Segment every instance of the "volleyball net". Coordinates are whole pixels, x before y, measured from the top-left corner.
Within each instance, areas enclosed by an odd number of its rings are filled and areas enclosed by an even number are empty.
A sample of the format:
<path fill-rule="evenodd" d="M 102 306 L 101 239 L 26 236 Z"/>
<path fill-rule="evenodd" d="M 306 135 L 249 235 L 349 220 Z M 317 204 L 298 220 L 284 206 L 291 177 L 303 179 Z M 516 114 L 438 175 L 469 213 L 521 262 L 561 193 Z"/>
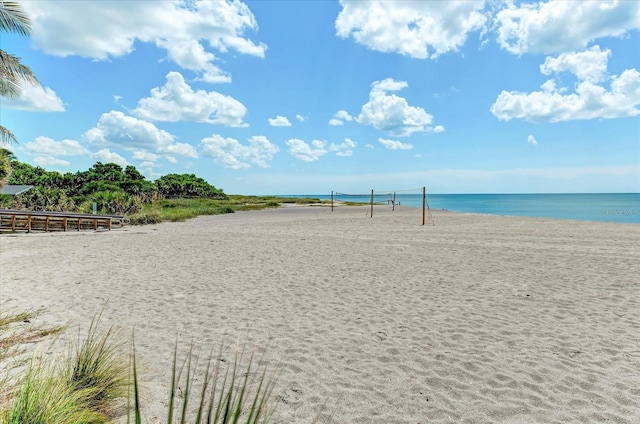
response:
<path fill-rule="evenodd" d="M 358 205 L 367 206 L 367 216 L 372 218 L 374 214 L 374 208 L 387 207 L 394 211 L 402 205 L 417 208 L 422 210 L 422 225 L 426 224 L 435 225 L 427 199 L 426 187 L 421 188 L 394 190 L 377 190 L 373 189 L 368 193 L 353 194 L 336 191 L 331 191 L 331 210 L 333 211 L 335 207 L 346 205 Z"/>

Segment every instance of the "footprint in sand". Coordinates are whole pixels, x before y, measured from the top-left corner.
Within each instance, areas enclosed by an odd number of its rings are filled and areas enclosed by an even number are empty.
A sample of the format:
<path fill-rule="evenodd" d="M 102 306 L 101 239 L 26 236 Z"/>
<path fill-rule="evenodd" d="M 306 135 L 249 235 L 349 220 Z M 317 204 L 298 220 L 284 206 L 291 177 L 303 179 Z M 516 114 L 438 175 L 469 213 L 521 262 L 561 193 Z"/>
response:
<path fill-rule="evenodd" d="M 379 341 L 383 341 L 387 339 L 388 337 L 388 336 L 385 332 L 379 331 L 374 334 L 374 337 Z"/>

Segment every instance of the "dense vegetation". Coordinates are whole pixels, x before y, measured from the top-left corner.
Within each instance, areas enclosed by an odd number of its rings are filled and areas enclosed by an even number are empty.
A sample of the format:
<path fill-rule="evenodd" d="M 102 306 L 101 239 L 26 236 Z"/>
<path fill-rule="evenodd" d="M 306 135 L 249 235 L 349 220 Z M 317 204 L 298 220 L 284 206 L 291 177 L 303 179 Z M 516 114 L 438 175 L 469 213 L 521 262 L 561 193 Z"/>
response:
<path fill-rule="evenodd" d="M 134 166 L 129 165 L 124 168 L 114 163 L 105 164 L 98 162 L 86 171 L 61 173 L 56 171 L 48 171 L 40 167 L 21 162 L 10 154 L 11 163 L 9 184 L 34 186 L 31 190 L 16 196 L 0 196 L 0 207 L 13 209 L 59 211 L 92 213 L 94 203 L 99 214 L 112 214 L 128 216 L 132 224 L 156 223 L 167 220 L 174 221 L 181 221 L 201 215 L 231 213 L 235 211 L 268 207 L 277 207 L 281 203 L 304 203 L 319 202 L 319 199 L 293 199 L 270 197 L 227 195 L 221 190 L 192 174 L 169 174 L 152 181 L 147 180 Z"/>
<path fill-rule="evenodd" d="M 4 196 L 0 201 L 2 207 L 36 210 L 91 212 L 95 202 L 100 214 L 115 214 L 126 215 L 140 212 L 145 204 L 157 199 L 194 197 L 221 200 L 229 200 L 224 192 L 192 174 L 170 174 L 162 177 L 153 182 L 148 180 L 133 166 L 129 165 L 124 168 L 114 163 L 105 164 L 98 162 L 86 171 L 61 173 L 56 171 L 48 171 L 40 167 L 21 162 L 14 158 L 11 162 L 11 173 L 7 183 L 22 185 L 33 185 L 34 188 L 13 198 Z"/>

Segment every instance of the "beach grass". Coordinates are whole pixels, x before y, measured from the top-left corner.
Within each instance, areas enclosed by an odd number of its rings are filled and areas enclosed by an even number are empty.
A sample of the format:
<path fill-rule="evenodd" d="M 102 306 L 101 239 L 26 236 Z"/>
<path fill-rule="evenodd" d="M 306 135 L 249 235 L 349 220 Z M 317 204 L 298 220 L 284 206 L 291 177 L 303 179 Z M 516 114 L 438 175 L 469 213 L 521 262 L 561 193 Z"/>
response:
<path fill-rule="evenodd" d="M 86 390 L 74 390 L 64 379 L 60 377 L 55 369 L 46 367 L 41 361 L 35 359 L 30 365 L 14 397 L 12 406 L 2 414 L 2 423 L 9 424 L 48 424 L 52 423 L 61 424 L 76 424 L 80 423 L 91 424 L 106 423 L 107 419 L 103 414 L 85 407 L 82 400 L 87 396 Z"/>
<path fill-rule="evenodd" d="M 0 361 L 4 362 L 20 353 L 22 345 L 42 340 L 48 336 L 58 334 L 64 330 L 67 326 L 40 326 L 30 325 L 32 320 L 43 312 L 39 310 L 35 311 L 23 311 L 17 312 L 3 309 L 0 313 Z"/>
<path fill-rule="evenodd" d="M 165 221 L 180 222 L 199 216 L 232 213 L 238 211 L 257 210 L 278 207 L 282 204 L 298 204 L 302 205 L 318 203 L 324 203 L 318 198 L 292 198 L 272 196 L 257 196 L 231 195 L 224 200 L 201 198 L 189 198 L 163 199 L 144 204 L 142 211 L 129 216 L 129 223 L 133 225 L 153 224 Z"/>
<path fill-rule="evenodd" d="M 98 329 L 100 314 L 92 320 L 87 334 L 71 345 L 67 353 L 56 366 L 47 362 L 48 357 L 36 357 L 30 360 L 22 377 L 18 377 L 12 390 L 2 390 L 6 402 L 0 403 L 0 424 L 78 424 L 91 424 L 108 423 L 125 413 L 129 423 L 132 415 L 135 423 L 143 423 L 143 407 L 140 394 L 141 390 L 134 345 L 130 353 L 126 353 L 120 335 L 111 327 L 105 330 Z M 178 367 L 178 344 L 176 344 L 171 372 L 171 385 L 167 405 L 167 423 L 244 423 L 248 424 L 267 423 L 275 403 L 270 401 L 275 380 L 262 359 L 255 362 L 253 354 L 245 355 L 246 349 L 238 350 L 231 364 L 222 357 L 222 344 L 218 356 L 210 354 L 204 371 L 199 365 L 196 354 L 190 349 L 181 365 Z M 0 329 L 9 324 L 32 318 L 35 313 L 28 312 L 1 315 Z M 26 340 L 24 335 L 11 340 Z"/>
<path fill-rule="evenodd" d="M 267 423 L 275 405 L 270 400 L 275 380 L 272 375 L 268 374 L 266 365 L 259 366 L 257 371 L 253 371 L 254 357 L 252 353 L 245 362 L 244 349 L 236 355 L 232 365 L 222 367 L 223 360 L 221 354 L 214 356 L 210 353 L 204 372 L 197 372 L 198 366 L 192 346 L 181 366 L 178 366 L 178 345 L 176 344 L 173 360 L 171 382 L 167 412 L 167 424 L 237 423 L 250 424 Z M 132 411 L 134 424 L 142 423 L 142 417 L 136 361 L 134 348 L 132 371 L 134 384 L 134 397 Z M 204 381 L 198 391 L 193 384 L 198 381 Z M 192 402 L 196 403 L 197 407 L 192 406 Z"/>
<path fill-rule="evenodd" d="M 97 327 L 99 320 L 99 316 L 92 321 L 87 335 L 71 347 L 62 374 L 67 383 L 74 391 L 84 393 L 84 395 L 80 400 L 86 408 L 100 413 L 107 417 L 114 416 L 123 405 L 123 401 L 128 395 L 131 382 L 129 375 L 129 356 L 124 352 L 122 343 L 117 342 L 118 338 L 114 336 L 113 326 L 104 331 L 98 331 Z"/>

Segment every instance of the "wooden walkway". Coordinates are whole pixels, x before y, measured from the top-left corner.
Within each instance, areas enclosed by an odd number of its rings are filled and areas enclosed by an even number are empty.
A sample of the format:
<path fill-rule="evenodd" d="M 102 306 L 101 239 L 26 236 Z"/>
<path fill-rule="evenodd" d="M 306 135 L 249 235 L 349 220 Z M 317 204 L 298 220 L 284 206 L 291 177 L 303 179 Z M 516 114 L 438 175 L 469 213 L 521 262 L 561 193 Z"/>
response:
<path fill-rule="evenodd" d="M 46 231 L 44 232 L 74 230 L 78 231 L 83 230 L 96 230 L 101 229 L 110 230 L 114 227 L 122 227 L 124 224 L 124 217 L 116 215 L 100 215 L 84 214 L 64 212 L 38 211 L 10 210 L 0 209 L 0 232 L 4 232 L 9 231 L 13 232 L 22 231 L 26 232 L 37 231 Z"/>

